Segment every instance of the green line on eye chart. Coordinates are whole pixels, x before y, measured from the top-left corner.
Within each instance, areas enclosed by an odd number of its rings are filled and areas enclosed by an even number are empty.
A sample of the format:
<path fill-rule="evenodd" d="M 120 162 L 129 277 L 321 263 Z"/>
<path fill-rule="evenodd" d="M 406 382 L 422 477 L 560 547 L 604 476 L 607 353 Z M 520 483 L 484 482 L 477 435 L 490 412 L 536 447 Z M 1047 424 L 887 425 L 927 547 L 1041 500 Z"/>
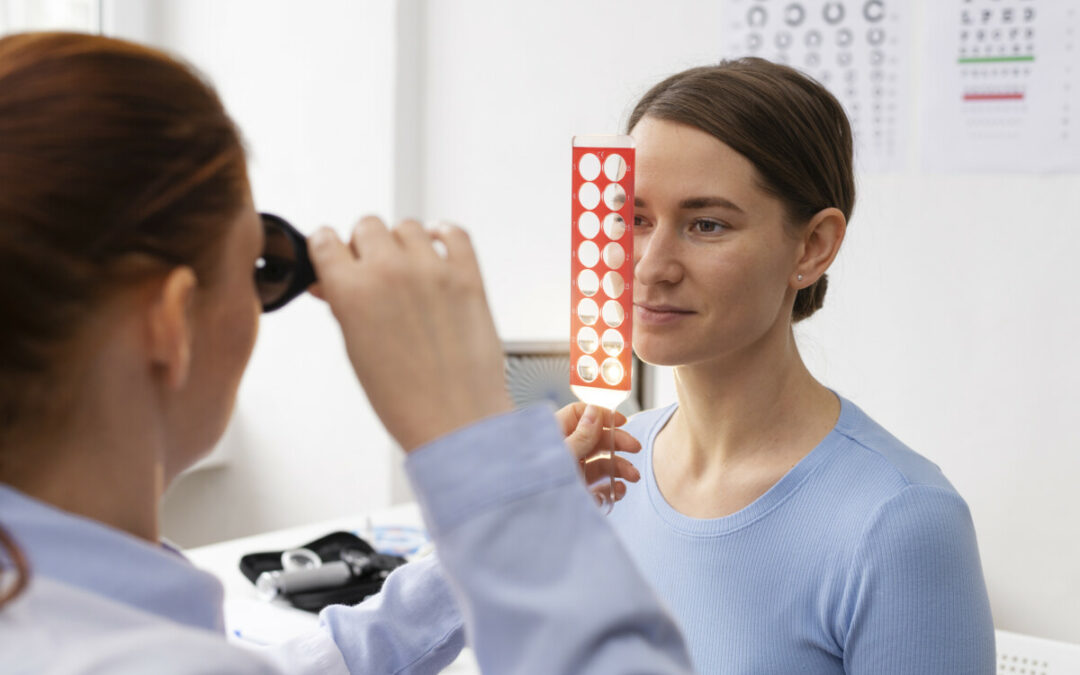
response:
<path fill-rule="evenodd" d="M 974 57 L 960 58 L 957 62 L 961 64 L 984 63 L 1019 62 L 1031 62 L 1035 60 L 1034 55 L 1026 55 L 1022 56 L 1011 56 L 989 57 Z"/>

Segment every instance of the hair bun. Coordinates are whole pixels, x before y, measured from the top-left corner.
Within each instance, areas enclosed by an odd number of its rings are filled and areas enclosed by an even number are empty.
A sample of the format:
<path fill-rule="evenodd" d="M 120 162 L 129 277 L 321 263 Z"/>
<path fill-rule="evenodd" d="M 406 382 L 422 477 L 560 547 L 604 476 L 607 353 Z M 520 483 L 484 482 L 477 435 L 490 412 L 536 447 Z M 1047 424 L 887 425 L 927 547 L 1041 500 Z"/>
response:
<path fill-rule="evenodd" d="M 828 284 L 828 277 L 825 273 L 819 280 L 810 286 L 799 290 L 797 293 L 792 312 L 792 319 L 794 323 L 809 317 L 823 306 Z"/>

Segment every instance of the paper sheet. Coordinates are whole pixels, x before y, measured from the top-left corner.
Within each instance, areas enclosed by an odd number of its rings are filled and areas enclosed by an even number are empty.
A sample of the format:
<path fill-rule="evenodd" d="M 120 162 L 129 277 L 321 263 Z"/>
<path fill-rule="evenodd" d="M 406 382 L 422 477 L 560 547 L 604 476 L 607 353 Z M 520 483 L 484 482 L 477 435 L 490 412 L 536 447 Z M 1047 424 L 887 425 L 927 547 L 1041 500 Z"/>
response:
<path fill-rule="evenodd" d="M 725 57 L 757 56 L 796 67 L 824 84 L 842 103 L 852 124 L 856 147 L 855 151 L 856 167 L 858 171 L 891 171 L 904 168 L 908 112 L 906 89 L 909 79 L 907 72 L 911 49 L 910 28 L 912 2 L 908 0 L 730 0 L 725 9 L 721 48 Z"/>
<path fill-rule="evenodd" d="M 1080 23 L 1080 3 L 1076 0 L 936 0 L 926 4 L 927 37 L 924 61 L 923 156 L 926 169 L 946 171 L 1048 172 L 1080 170 L 1080 57 L 1075 43 Z"/>

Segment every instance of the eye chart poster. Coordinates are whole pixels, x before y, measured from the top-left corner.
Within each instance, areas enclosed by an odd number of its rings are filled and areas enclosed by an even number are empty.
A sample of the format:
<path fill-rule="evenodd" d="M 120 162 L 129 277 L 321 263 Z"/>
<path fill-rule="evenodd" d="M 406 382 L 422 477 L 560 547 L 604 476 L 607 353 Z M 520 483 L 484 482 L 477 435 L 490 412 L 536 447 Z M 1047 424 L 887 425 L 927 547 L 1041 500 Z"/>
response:
<path fill-rule="evenodd" d="M 936 0 L 926 5 L 928 29 L 927 51 L 924 60 L 923 157 L 929 170 L 954 171 L 1043 172 L 1080 170 L 1080 56 L 1077 50 L 1077 33 L 1080 28 L 1080 0 Z"/>
<path fill-rule="evenodd" d="M 725 5 L 722 44 L 725 57 L 757 56 L 798 68 L 828 87 L 844 107 L 851 122 L 855 141 L 856 168 L 861 171 L 894 171 L 904 168 L 906 155 L 907 105 L 907 65 L 910 61 L 910 11 L 915 3 L 910 0 L 731 0 Z"/>

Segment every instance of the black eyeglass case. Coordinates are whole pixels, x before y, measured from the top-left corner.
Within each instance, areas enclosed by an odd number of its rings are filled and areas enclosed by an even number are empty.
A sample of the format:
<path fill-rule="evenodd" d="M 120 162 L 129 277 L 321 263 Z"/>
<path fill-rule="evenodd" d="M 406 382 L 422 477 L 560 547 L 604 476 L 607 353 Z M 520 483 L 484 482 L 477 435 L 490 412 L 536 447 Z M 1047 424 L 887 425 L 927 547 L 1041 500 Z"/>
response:
<path fill-rule="evenodd" d="M 297 592 L 280 596 L 299 609 L 317 613 L 327 606 L 333 604 L 353 605 L 380 591 L 387 573 L 407 562 L 404 557 L 378 554 L 368 542 L 351 533 L 339 531 L 332 533 L 296 548 L 306 548 L 320 557 L 323 563 L 341 560 L 341 551 L 355 551 L 369 557 L 371 562 L 366 566 L 362 575 L 353 577 L 340 586 Z M 251 553 L 243 556 L 238 564 L 241 572 L 253 585 L 261 573 L 282 570 L 281 558 L 284 551 L 271 551 Z"/>

